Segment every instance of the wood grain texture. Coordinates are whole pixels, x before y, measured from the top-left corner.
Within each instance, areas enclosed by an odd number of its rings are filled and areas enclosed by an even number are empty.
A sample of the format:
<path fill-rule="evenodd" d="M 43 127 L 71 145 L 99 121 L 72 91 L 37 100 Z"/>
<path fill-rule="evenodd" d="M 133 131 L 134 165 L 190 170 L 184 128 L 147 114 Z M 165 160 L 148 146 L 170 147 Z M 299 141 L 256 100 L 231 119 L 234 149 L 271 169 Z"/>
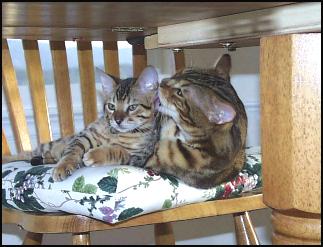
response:
<path fill-rule="evenodd" d="M 133 60 L 133 76 L 134 78 L 138 78 L 140 74 L 144 69 L 147 65 L 147 56 L 144 44 L 135 44 L 132 46 Z"/>
<path fill-rule="evenodd" d="M 155 245 L 175 245 L 175 239 L 173 231 L 172 225 L 169 221 L 168 223 L 164 223 L 154 224 L 155 241 Z"/>
<path fill-rule="evenodd" d="M 23 244 L 24 245 L 41 245 L 43 236 L 43 234 L 39 233 L 37 233 L 27 232 L 24 239 Z"/>
<path fill-rule="evenodd" d="M 96 91 L 95 84 L 95 78 L 94 69 L 93 56 L 91 42 L 82 42 L 78 41 L 77 44 L 78 57 L 80 76 L 81 87 L 82 97 L 83 110 L 84 124 L 86 126 L 97 119 Z"/>
<path fill-rule="evenodd" d="M 16 147 L 18 152 L 23 151 L 27 151 L 32 149 L 30 139 L 28 128 L 24 111 L 19 92 L 16 76 L 10 55 L 7 40 L 2 40 L 2 84 L 8 108 L 10 118 L 13 131 L 15 137 L 15 141 Z"/>
<path fill-rule="evenodd" d="M 262 201 L 262 194 L 252 195 L 239 198 L 213 201 L 197 203 L 163 211 L 156 212 L 130 219 L 130 220 L 112 225 L 104 222 L 79 215 L 53 214 L 48 213 L 44 215 L 37 215 L 26 213 L 20 211 L 3 208 L 2 215 L 2 224 L 8 224 L 12 223 L 21 225 L 27 231 L 43 233 L 53 233 L 68 232 L 79 233 L 100 230 L 114 229 L 141 225 L 161 223 L 183 220 L 193 219 L 219 215 L 231 214 L 232 213 L 248 211 L 266 208 Z"/>
<path fill-rule="evenodd" d="M 105 72 L 118 78 L 120 78 L 119 63 L 118 49 L 117 42 L 109 42 L 105 41 L 107 42 L 103 42 L 104 62 L 105 68 Z"/>
<path fill-rule="evenodd" d="M 23 40 L 23 45 L 26 63 L 27 72 L 30 92 L 32 100 L 34 115 L 35 120 L 38 143 L 46 143 L 52 140 L 52 136 L 49 117 L 45 89 L 45 82 L 43 76 L 37 40 Z"/>
<path fill-rule="evenodd" d="M 260 61 L 261 93 L 261 117 L 262 131 L 261 135 L 262 145 L 263 173 L 263 191 L 265 204 L 276 209 L 296 209 L 307 212 L 320 213 L 321 207 L 321 38 L 320 34 L 296 34 L 261 38 Z"/>
<path fill-rule="evenodd" d="M 130 37 L 144 36 L 156 33 L 156 27 L 161 26 L 214 17 L 267 8 L 289 4 L 293 2 L 287 2 L 283 3 L 277 2 L 257 2 L 236 3 L 234 4 L 223 2 L 189 2 L 191 3 L 170 2 L 166 4 L 162 2 L 119 2 L 115 3 L 111 2 L 84 2 L 80 3 L 66 2 L 41 2 L 37 3 L 10 2 L 2 4 L 2 34 L 4 38 L 14 38 L 56 40 L 71 40 L 75 38 L 86 40 L 101 40 L 108 41 L 125 40 Z M 123 27 L 121 26 L 144 27 L 144 32 L 112 32 L 111 27 Z"/>
<path fill-rule="evenodd" d="M 54 77 L 57 102 L 57 106 L 59 115 L 60 131 L 62 137 L 74 134 L 74 123 L 72 105 L 71 93 L 69 73 L 68 68 L 66 51 L 65 46 L 65 41 L 50 41 L 50 46 L 52 58 L 53 66 Z"/>
<path fill-rule="evenodd" d="M 238 246 L 239 245 L 259 245 L 259 241 L 250 217 L 249 213 L 247 212 L 243 212 L 241 213 L 233 214 L 234 220 L 236 237 Z"/>
<path fill-rule="evenodd" d="M 158 48 L 158 34 L 153 34 L 155 35 L 146 36 L 144 39 L 144 43 L 146 51 L 147 50 L 151 49 L 155 49 Z"/>
<path fill-rule="evenodd" d="M 7 140 L 3 129 L 2 130 L 2 155 L 9 155 L 11 154 L 8 143 L 7 144 Z"/>
<path fill-rule="evenodd" d="M 272 237 L 273 244 L 279 245 L 290 244 L 297 245 L 301 244 L 305 245 L 310 244 L 314 244 L 319 245 L 321 242 L 321 214 L 314 214 L 295 211 L 278 211 L 274 210 L 271 218 L 273 227 L 273 239 Z"/>
<path fill-rule="evenodd" d="M 185 68 L 185 61 L 184 50 L 179 50 L 181 51 L 174 51 L 175 66 L 176 72 L 178 72 Z"/>
<path fill-rule="evenodd" d="M 236 48 L 245 47 L 259 46 L 260 44 L 260 38 L 258 37 L 254 38 L 246 37 L 244 38 L 230 38 L 230 42 L 231 42 L 235 43 L 232 45 Z M 153 34 L 155 35 L 146 36 L 144 40 L 146 50 L 159 48 L 158 41 L 158 34 Z M 208 43 L 197 45 L 198 44 L 185 45 L 185 49 L 194 49 L 215 48 L 223 48 L 222 42 L 218 42 L 214 43 Z"/>
<path fill-rule="evenodd" d="M 158 48 L 176 48 L 197 45 L 205 45 L 215 43 L 225 42 L 234 40 L 234 42 L 239 43 L 239 39 L 243 39 L 247 46 L 251 46 L 247 40 L 258 39 L 261 37 L 276 35 L 309 32 L 321 32 L 321 3 L 306 2 L 273 8 L 245 12 L 233 15 L 229 15 L 208 19 L 204 18 L 197 21 L 188 21 L 172 25 L 158 26 L 157 32 L 158 36 Z"/>
<path fill-rule="evenodd" d="M 75 245 L 90 245 L 90 233 L 88 232 L 86 233 L 84 233 L 72 234 L 72 244 Z"/>

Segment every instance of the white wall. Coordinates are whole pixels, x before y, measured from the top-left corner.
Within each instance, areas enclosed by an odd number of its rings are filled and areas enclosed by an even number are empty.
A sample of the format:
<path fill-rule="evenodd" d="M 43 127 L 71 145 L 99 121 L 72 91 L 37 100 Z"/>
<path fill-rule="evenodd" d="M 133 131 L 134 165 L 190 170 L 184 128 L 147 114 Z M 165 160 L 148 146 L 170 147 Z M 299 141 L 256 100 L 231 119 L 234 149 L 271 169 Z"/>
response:
<path fill-rule="evenodd" d="M 258 64 L 259 58 L 259 47 L 251 47 L 249 48 L 242 48 L 230 53 L 232 57 L 232 70 L 231 77 L 232 83 L 246 107 L 249 122 L 247 144 L 250 145 L 260 145 L 259 134 L 259 68 Z M 232 215 L 219 216 L 173 223 L 176 241 L 176 244 L 236 244 L 234 229 L 233 219 Z M 91 240 L 93 244 L 138 244 L 142 245 L 147 244 L 154 244 L 153 225 L 148 226 L 136 227 L 131 228 L 97 232 L 91 233 Z M 162 49 L 148 51 L 148 64 L 153 65 L 159 69 L 159 75 L 161 79 L 170 76 L 174 73 L 174 61 L 171 50 Z M 186 66 L 195 66 L 204 68 L 211 67 L 214 63 L 219 55 L 223 53 L 223 49 L 204 49 L 200 50 L 185 50 Z M 261 244 L 271 244 L 271 234 L 270 213 L 270 209 L 264 209 L 251 212 L 251 217 L 256 228 Z M 25 234 L 25 230 L 19 230 L 17 226 L 11 225 L 4 225 L 2 232 L 2 244 L 21 244 Z M 44 244 L 50 244 L 65 245 L 71 243 L 71 234 L 46 234 L 44 238 Z M 74 107 L 76 107 L 75 122 L 83 122 L 79 118 L 81 115 L 81 106 L 76 99 L 81 99 L 79 88 L 74 88 L 72 94 Z M 51 122 L 53 126 L 58 126 L 57 116 L 55 116 L 55 109 L 52 109 Z M 26 102 L 30 101 L 30 96 L 20 90 Z M 32 124 L 32 110 L 30 110 L 29 124 Z M 46 90 L 50 92 L 55 89 L 48 85 Z M 51 94 L 47 94 L 48 98 L 56 97 Z M 33 130 L 31 134 L 35 139 L 35 133 Z M 4 118 L 7 112 L 3 109 Z M 3 118 L 4 124 L 8 124 L 5 119 Z M 13 140 L 9 140 L 13 147 Z M 80 124 L 76 129 L 81 128 Z"/>

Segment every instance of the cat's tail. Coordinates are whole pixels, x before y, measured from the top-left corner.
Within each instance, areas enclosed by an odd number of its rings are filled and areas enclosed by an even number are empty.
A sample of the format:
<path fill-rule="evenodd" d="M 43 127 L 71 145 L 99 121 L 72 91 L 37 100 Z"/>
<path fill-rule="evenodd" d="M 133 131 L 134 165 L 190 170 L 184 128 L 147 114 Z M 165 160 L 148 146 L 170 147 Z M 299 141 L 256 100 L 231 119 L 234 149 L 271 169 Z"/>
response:
<path fill-rule="evenodd" d="M 25 161 L 30 162 L 32 158 L 32 152 L 30 151 L 24 151 L 26 152 L 22 152 L 15 155 L 3 155 L 2 158 L 2 163 L 7 163 L 17 161 Z"/>
<path fill-rule="evenodd" d="M 22 152 L 15 155 L 6 155 L 2 156 L 2 164 L 18 161 L 25 161 L 29 163 L 33 166 L 41 165 L 46 164 L 57 163 L 51 159 L 45 159 L 41 156 L 35 156 L 35 154 L 33 152 L 29 151 L 24 151 L 26 152 Z"/>

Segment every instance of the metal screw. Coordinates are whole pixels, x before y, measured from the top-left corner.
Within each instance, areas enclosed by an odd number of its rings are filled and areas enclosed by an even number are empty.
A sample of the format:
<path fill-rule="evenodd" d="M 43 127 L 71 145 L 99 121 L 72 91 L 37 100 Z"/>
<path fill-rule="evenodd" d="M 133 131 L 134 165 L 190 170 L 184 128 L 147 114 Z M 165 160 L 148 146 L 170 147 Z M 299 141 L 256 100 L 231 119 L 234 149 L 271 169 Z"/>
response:
<path fill-rule="evenodd" d="M 112 27 L 111 30 L 113 32 L 142 32 L 144 31 L 144 27 L 134 27 L 130 26 L 132 27 Z"/>
<path fill-rule="evenodd" d="M 235 51 L 236 49 L 237 48 L 233 47 L 233 44 L 236 44 L 233 42 L 224 42 L 219 44 L 223 46 L 223 48 L 227 49 L 227 51 Z"/>
<path fill-rule="evenodd" d="M 179 52 L 184 50 L 181 48 L 175 48 L 174 47 L 173 52 Z"/>

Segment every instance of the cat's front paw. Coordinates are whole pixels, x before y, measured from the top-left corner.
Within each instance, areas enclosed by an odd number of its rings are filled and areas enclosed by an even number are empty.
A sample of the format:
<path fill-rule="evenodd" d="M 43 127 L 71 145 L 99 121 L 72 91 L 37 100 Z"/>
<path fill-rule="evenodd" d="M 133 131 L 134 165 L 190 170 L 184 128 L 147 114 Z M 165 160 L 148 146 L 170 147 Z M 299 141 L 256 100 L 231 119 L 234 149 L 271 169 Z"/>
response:
<path fill-rule="evenodd" d="M 62 181 L 64 180 L 72 174 L 75 170 L 79 168 L 78 163 L 74 161 L 70 160 L 62 160 L 58 162 L 56 167 L 53 169 L 52 176 L 54 181 Z"/>
<path fill-rule="evenodd" d="M 106 152 L 100 148 L 96 148 L 89 150 L 83 157 L 83 161 L 86 166 L 100 166 L 105 164 L 108 162 Z"/>

